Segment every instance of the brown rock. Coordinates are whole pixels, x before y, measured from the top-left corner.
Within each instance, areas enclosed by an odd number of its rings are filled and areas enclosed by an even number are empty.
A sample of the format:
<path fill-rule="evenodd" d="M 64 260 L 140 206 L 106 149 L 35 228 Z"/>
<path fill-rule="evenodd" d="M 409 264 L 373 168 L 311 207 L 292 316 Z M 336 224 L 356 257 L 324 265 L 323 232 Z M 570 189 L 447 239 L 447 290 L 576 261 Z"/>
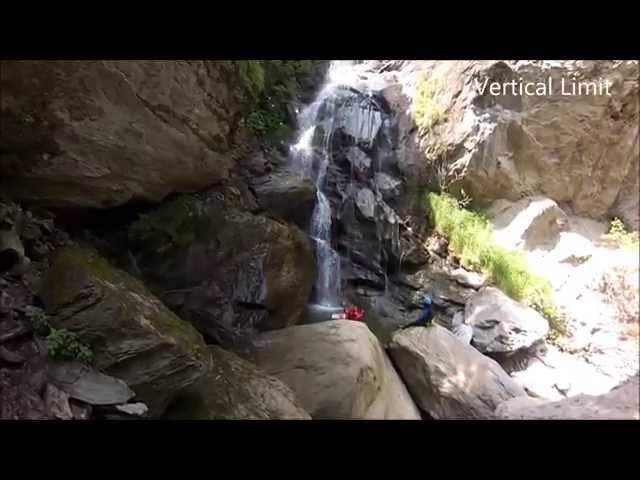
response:
<path fill-rule="evenodd" d="M 0 147 L 4 153 L 0 155 L 0 190 L 17 199 L 37 201 L 48 206 L 109 208 L 133 200 L 158 201 L 171 192 L 195 191 L 224 179 L 240 155 L 247 133 L 239 123 L 247 98 L 235 62 L 217 61 L 94 61 L 3 61 L 0 67 L 3 73 L 0 85 L 3 99 L 0 115 Z"/>

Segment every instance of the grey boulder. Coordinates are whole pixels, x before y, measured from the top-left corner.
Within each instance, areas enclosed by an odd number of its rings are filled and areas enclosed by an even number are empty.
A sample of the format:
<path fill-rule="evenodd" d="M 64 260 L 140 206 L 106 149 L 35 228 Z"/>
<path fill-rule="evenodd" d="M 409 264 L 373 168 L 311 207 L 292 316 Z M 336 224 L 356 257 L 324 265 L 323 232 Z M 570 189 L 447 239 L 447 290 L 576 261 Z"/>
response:
<path fill-rule="evenodd" d="M 413 397 L 421 408 L 435 419 L 493 419 L 495 409 L 501 403 L 515 397 L 526 395 L 525 391 L 493 360 L 483 355 L 471 346 L 464 343 L 443 327 L 433 325 L 429 327 L 416 327 L 398 331 L 392 338 L 389 348 L 393 360 Z"/>
<path fill-rule="evenodd" d="M 485 287 L 470 298 L 465 307 L 465 322 L 473 328 L 473 345 L 482 352 L 489 353 L 508 353 L 529 347 L 537 341 L 545 337 L 549 331 L 548 321 L 534 310 L 513 300 L 499 290 L 493 287 Z"/>

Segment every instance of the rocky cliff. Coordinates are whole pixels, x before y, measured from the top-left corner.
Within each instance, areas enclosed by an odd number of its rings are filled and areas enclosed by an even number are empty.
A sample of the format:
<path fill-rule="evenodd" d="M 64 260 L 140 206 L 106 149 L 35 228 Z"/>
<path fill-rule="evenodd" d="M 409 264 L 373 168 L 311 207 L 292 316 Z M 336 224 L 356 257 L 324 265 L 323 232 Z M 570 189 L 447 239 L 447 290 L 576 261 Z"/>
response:
<path fill-rule="evenodd" d="M 637 373 L 637 284 L 632 281 L 638 259 L 602 243 L 608 217 L 619 216 L 629 229 L 638 229 L 638 61 L 454 61 L 358 61 L 329 71 L 334 88 L 315 105 L 315 124 L 308 142 L 308 165 L 298 164 L 288 150 L 295 140 L 297 114 L 320 90 L 328 62 L 290 61 L 2 61 L 0 75 L 0 418 L 314 418 L 540 418 L 566 409 L 574 417 L 586 401 L 579 395 L 600 395 Z M 568 326 L 567 343 L 549 344 L 549 320 L 498 290 L 489 277 L 465 269 L 444 237 L 434 232 L 424 194 L 445 189 L 485 215 L 501 247 L 521 252 L 549 278 Z M 365 308 L 365 323 L 317 321 L 311 308 L 321 256 L 311 227 L 321 188 L 304 174 L 317 167 L 320 156 L 327 166 L 320 176 L 330 218 L 328 239 L 338 255 L 340 300 Z M 609 80 L 612 95 L 494 95 L 479 91 L 485 82 L 543 82 Z M 434 327 L 397 330 L 419 317 L 423 295 L 432 295 L 436 310 Z M 632 395 L 612 395 L 626 405 L 604 411 L 637 418 Z M 579 399 L 559 406 L 551 404 L 567 396 Z"/>
<path fill-rule="evenodd" d="M 600 220 L 619 215 L 634 229 L 638 229 L 638 163 L 639 147 L 638 124 L 638 85 L 639 67 L 637 61 L 443 61 L 399 63 L 396 67 L 401 90 L 405 93 L 404 106 L 411 115 L 421 114 L 424 119 L 422 128 L 405 133 L 418 145 L 403 163 L 405 172 L 424 178 L 431 176 L 455 189 L 464 189 L 474 200 L 485 205 L 494 200 L 503 198 L 515 201 L 527 196 L 541 194 L 551 198 L 571 213 Z M 488 85 L 494 82 L 503 85 L 513 82 L 517 89 L 508 88 L 498 95 L 491 94 Z M 532 95 L 519 93 L 519 86 L 528 84 L 532 87 L 542 84 L 547 87 Z M 577 86 L 592 83 L 603 85 L 609 82 L 609 90 L 577 90 Z"/>

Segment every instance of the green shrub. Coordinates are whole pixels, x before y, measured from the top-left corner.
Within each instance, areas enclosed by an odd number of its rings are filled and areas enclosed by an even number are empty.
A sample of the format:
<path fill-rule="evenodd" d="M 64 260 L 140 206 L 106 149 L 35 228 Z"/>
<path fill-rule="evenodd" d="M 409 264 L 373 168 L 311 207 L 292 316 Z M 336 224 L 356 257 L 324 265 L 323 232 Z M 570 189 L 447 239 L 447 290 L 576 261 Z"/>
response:
<path fill-rule="evenodd" d="M 29 306 L 24 307 L 24 313 L 27 318 L 30 322 L 36 334 L 43 336 L 48 335 L 51 329 L 47 319 L 48 318 L 45 312 L 41 309 L 31 305 L 27 305 Z"/>
<path fill-rule="evenodd" d="M 280 139 L 288 131 L 284 128 L 287 120 L 287 106 L 296 96 L 300 94 L 314 68 L 314 61 L 306 60 L 271 60 L 267 61 L 237 61 L 241 78 L 254 100 L 254 104 L 246 119 L 247 126 L 257 134 L 270 139 Z"/>
<path fill-rule="evenodd" d="M 91 362 L 93 358 L 93 354 L 90 348 L 81 342 L 76 334 L 65 329 L 52 329 L 47 338 L 47 348 L 49 356 L 54 359 L 77 360 L 87 363 Z"/>
<path fill-rule="evenodd" d="M 611 221 L 609 230 L 605 237 L 620 246 L 632 249 L 638 249 L 640 245 L 639 232 L 629 232 L 621 219 L 614 217 Z"/>
<path fill-rule="evenodd" d="M 547 318 L 552 329 L 563 334 L 565 329 L 561 319 L 552 301 L 552 290 L 549 282 L 530 271 L 525 254 L 519 251 L 508 250 L 496 244 L 493 235 L 493 229 L 488 219 L 481 214 L 462 208 L 454 197 L 446 194 L 428 193 L 427 200 L 433 225 L 437 233 L 448 239 L 450 251 L 460 259 L 461 264 L 467 268 L 483 272 L 491 283 L 503 291 L 506 295 L 531 307 Z"/>
<path fill-rule="evenodd" d="M 422 133 L 428 131 L 445 118 L 445 112 L 438 102 L 438 97 L 443 89 L 441 83 L 435 79 L 431 79 L 425 76 L 418 83 L 416 93 L 415 106 L 415 120 L 417 125 Z"/>

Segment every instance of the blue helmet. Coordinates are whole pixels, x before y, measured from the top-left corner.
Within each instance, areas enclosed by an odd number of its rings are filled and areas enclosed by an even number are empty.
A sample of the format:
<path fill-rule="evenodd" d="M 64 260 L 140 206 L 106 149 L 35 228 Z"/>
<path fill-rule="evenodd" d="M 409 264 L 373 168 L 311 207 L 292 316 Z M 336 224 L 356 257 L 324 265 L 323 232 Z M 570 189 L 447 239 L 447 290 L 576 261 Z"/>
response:
<path fill-rule="evenodd" d="M 425 295 L 423 298 L 423 302 L 422 300 L 423 305 L 431 305 L 432 303 L 432 299 L 430 295 Z"/>

